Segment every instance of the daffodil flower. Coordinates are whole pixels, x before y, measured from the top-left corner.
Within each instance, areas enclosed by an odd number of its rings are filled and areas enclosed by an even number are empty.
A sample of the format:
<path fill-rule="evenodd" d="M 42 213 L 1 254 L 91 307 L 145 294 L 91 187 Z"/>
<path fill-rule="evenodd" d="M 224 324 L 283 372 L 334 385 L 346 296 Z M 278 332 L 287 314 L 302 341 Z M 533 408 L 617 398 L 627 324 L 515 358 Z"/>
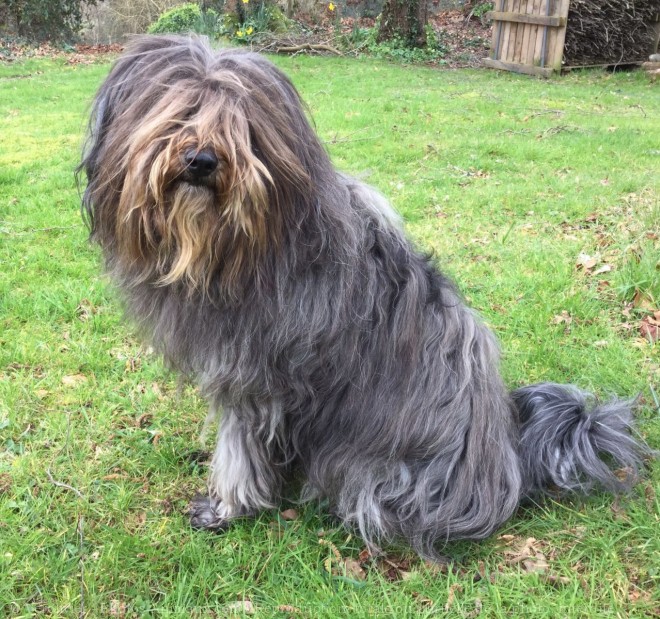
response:
<path fill-rule="evenodd" d="M 244 36 L 244 34 L 242 30 L 238 30 L 236 33 L 236 36 L 240 37 Z"/>
<path fill-rule="evenodd" d="M 248 27 L 246 30 L 246 33 L 248 36 L 252 34 L 253 30 L 253 28 L 252 27 Z"/>
<path fill-rule="evenodd" d="M 330 11 L 334 11 L 336 7 L 335 6 L 332 2 L 328 4 L 328 10 Z M 244 2 L 247 0 L 243 0 Z"/>

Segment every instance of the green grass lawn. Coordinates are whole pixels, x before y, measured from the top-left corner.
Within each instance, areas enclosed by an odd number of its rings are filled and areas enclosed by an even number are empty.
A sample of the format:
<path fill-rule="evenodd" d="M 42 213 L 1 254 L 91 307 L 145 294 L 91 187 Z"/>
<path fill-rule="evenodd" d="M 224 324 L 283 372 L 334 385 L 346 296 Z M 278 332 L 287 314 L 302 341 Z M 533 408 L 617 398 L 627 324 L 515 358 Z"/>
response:
<path fill-rule="evenodd" d="M 73 177 L 91 98 L 108 70 L 108 64 L 70 65 L 61 60 L 31 60 L 0 67 L 0 616 L 15 617 L 326 617 L 648 617 L 660 614 L 660 468 L 656 463 L 630 496 L 615 500 L 607 495 L 525 507 L 494 537 L 482 543 L 455 543 L 444 548 L 454 565 L 448 570 L 425 564 L 398 548 L 379 561 L 365 561 L 361 539 L 339 527 L 316 504 L 298 508 L 298 517 L 287 520 L 275 511 L 234 525 L 224 536 L 190 531 L 185 512 L 188 498 L 205 486 L 206 465 L 195 457 L 206 406 L 192 387 L 181 387 L 123 322 L 116 294 L 101 274 L 98 250 L 88 244 Z M 539 380 L 571 382 L 602 395 L 640 396 L 639 430 L 655 448 L 660 447 L 660 345 L 641 332 L 642 320 L 660 309 L 660 89 L 640 73 L 578 73 L 547 81 L 487 71 L 442 71 L 357 60 L 297 57 L 275 59 L 299 87 L 337 166 L 380 188 L 404 216 L 410 236 L 436 258 L 497 333 L 503 346 L 503 374 L 511 387 Z"/>

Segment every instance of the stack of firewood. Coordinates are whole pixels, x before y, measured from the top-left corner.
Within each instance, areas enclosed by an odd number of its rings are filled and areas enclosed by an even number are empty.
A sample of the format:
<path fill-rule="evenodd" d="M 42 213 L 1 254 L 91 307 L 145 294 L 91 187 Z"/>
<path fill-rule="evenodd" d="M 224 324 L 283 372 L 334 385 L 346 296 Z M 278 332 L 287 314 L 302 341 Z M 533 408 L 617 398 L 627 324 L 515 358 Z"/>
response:
<path fill-rule="evenodd" d="M 569 9 L 564 50 L 564 65 L 569 66 L 577 66 L 607 64 L 623 64 L 644 61 L 648 59 L 649 54 L 655 51 L 656 32 L 655 25 L 660 9 L 659 0 L 571 0 Z"/>

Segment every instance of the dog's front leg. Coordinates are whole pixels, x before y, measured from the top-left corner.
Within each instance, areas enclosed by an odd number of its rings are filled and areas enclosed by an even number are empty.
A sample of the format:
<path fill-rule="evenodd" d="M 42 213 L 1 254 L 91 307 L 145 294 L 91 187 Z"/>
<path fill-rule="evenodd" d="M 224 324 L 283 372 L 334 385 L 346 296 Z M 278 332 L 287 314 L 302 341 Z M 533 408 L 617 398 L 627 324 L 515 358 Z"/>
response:
<path fill-rule="evenodd" d="M 200 529 L 225 529 L 229 520 L 237 517 L 252 515 L 263 509 L 274 507 L 278 499 L 282 483 L 280 468 L 282 459 L 277 433 L 279 418 L 277 407 L 249 407 L 253 410 L 225 409 L 218 433 L 217 445 L 212 459 L 211 472 L 208 484 L 209 496 L 197 496 L 192 500 L 190 512 L 191 526 Z"/>

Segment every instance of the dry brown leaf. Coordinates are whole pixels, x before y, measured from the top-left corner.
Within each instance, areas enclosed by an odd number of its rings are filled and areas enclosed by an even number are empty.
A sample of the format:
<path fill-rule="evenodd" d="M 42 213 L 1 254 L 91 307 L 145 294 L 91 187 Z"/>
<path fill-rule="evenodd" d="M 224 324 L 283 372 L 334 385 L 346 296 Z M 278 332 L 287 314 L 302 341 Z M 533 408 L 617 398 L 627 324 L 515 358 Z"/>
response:
<path fill-rule="evenodd" d="M 11 476 L 7 473 L 2 473 L 0 476 L 0 494 L 7 493 L 11 489 L 12 485 L 12 480 Z"/>
<path fill-rule="evenodd" d="M 433 600 L 427 597 L 423 596 L 417 591 L 410 592 L 414 599 L 423 607 L 427 609 L 433 608 L 435 604 Z"/>
<path fill-rule="evenodd" d="M 86 382 L 87 381 L 87 377 L 81 374 L 76 374 L 72 375 L 66 375 L 61 378 L 63 384 L 70 387 L 74 387 Z"/>
<path fill-rule="evenodd" d="M 591 256 L 585 253 L 580 253 L 575 263 L 577 268 L 585 271 L 589 271 L 595 267 L 598 262 L 598 258 L 594 256 Z"/>
<path fill-rule="evenodd" d="M 642 319 L 639 329 L 641 336 L 650 343 L 654 343 L 660 341 L 660 323 L 653 318 L 647 316 Z"/>
<path fill-rule="evenodd" d="M 287 509 L 281 512 L 280 511 L 280 516 L 283 520 L 290 521 L 296 520 L 299 518 L 299 514 L 296 510 L 291 508 L 292 509 Z"/>
<path fill-rule="evenodd" d="M 498 539 L 503 541 L 508 545 L 509 545 L 517 538 L 513 535 L 509 534 L 504 534 L 500 536 L 499 535 Z"/>
<path fill-rule="evenodd" d="M 344 569 L 346 577 L 352 578 L 358 580 L 366 580 L 366 573 L 365 571 L 357 560 L 350 558 L 346 558 L 343 562 Z"/>
<path fill-rule="evenodd" d="M 563 586 L 571 584 L 571 579 L 567 577 L 563 576 L 559 576 L 555 574 L 549 573 L 543 575 L 542 580 L 556 587 L 561 585 Z"/>
<path fill-rule="evenodd" d="M 597 269 L 593 271 L 592 275 L 600 275 L 606 273 L 611 272 L 613 269 L 612 265 L 608 264 L 604 264 Z"/>
<path fill-rule="evenodd" d="M 379 570 L 388 581 L 393 582 L 401 580 L 405 578 L 402 574 L 409 572 L 411 567 L 411 558 L 394 555 L 385 556 L 379 557 L 377 564 Z"/>
<path fill-rule="evenodd" d="M 531 573 L 544 573 L 548 571 L 549 565 L 544 554 L 540 553 L 536 553 L 535 555 L 522 560 L 522 565 L 526 572 Z"/>
<path fill-rule="evenodd" d="M 600 293 L 601 292 L 610 287 L 611 285 L 609 281 L 605 280 L 599 280 L 597 285 L 597 289 Z"/>
<path fill-rule="evenodd" d="M 290 605 L 279 605 L 277 609 L 279 611 L 277 612 L 286 613 L 291 613 L 296 614 L 301 612 L 300 608 Z"/>
<path fill-rule="evenodd" d="M 371 560 L 372 556 L 372 554 L 369 549 L 365 547 L 358 555 L 358 559 L 361 564 L 364 564 Z"/>
<path fill-rule="evenodd" d="M 126 604 L 124 601 L 116 599 L 110 599 L 109 615 L 112 617 L 117 617 L 121 619 L 126 616 L 126 611 L 127 609 Z"/>
<path fill-rule="evenodd" d="M 241 600 L 243 601 L 238 601 L 227 604 L 224 608 L 230 613 L 235 613 L 254 614 L 255 608 L 253 604 L 250 600 Z"/>
<path fill-rule="evenodd" d="M 551 322 L 556 325 L 560 324 L 564 324 L 569 325 L 572 323 L 572 318 L 567 310 L 563 310 L 560 314 L 554 316 Z"/>
<path fill-rule="evenodd" d="M 97 313 L 97 309 L 92 302 L 85 298 L 80 301 L 80 302 L 76 309 L 76 313 L 80 321 L 86 321 L 90 319 L 93 315 Z"/>
<path fill-rule="evenodd" d="M 137 418 L 135 422 L 135 426 L 139 428 L 143 428 L 150 424 L 154 416 L 150 413 L 143 413 Z"/>

